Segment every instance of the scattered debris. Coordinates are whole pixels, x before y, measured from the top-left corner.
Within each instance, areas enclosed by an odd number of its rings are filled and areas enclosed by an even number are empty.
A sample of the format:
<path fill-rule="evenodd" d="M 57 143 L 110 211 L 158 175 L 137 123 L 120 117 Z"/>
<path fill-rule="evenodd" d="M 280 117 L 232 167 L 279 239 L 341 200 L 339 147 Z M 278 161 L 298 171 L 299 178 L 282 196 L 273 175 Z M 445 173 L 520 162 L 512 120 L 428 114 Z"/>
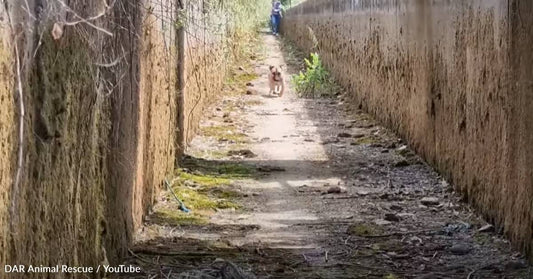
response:
<path fill-rule="evenodd" d="M 331 144 L 336 143 L 340 142 L 339 141 L 339 139 L 337 138 L 329 138 L 331 139 L 327 139 L 322 142 L 323 145 Z"/>
<path fill-rule="evenodd" d="M 447 235 L 452 235 L 456 233 L 466 233 L 470 230 L 472 226 L 470 224 L 460 222 L 462 223 L 452 224 L 448 224 L 440 231 L 444 234 Z"/>
<path fill-rule="evenodd" d="M 362 196 L 360 197 L 368 196 L 369 194 L 369 192 L 367 191 L 357 191 L 357 195 Z"/>
<path fill-rule="evenodd" d="M 516 270 L 523 269 L 527 268 L 527 264 L 522 260 L 511 260 L 505 264 L 505 269 L 508 270 Z"/>
<path fill-rule="evenodd" d="M 392 222 L 387 220 L 378 219 L 374 221 L 375 224 L 380 226 L 384 226 L 392 224 Z"/>
<path fill-rule="evenodd" d="M 386 213 L 384 219 L 384 220 L 394 222 L 398 222 L 400 221 L 400 217 L 398 215 L 391 213 Z"/>
<path fill-rule="evenodd" d="M 282 172 L 286 171 L 286 169 L 281 167 L 275 166 L 258 166 L 257 169 L 258 171 L 263 172 Z"/>
<path fill-rule="evenodd" d="M 395 167 L 405 167 L 410 165 L 410 163 L 406 160 L 401 160 L 399 161 L 398 161 L 395 163 L 394 164 Z"/>
<path fill-rule="evenodd" d="M 330 187 L 326 192 L 328 194 L 339 194 L 344 192 L 342 188 L 338 186 L 332 186 L 334 187 Z"/>
<path fill-rule="evenodd" d="M 231 262 L 220 259 L 216 259 L 215 261 L 209 269 L 197 270 L 188 271 L 180 273 L 177 278 L 180 279 L 254 279 L 257 277 L 255 275 L 245 272 L 235 264 Z"/>
<path fill-rule="evenodd" d="M 357 223 L 359 224 L 354 224 L 349 226 L 347 230 L 348 234 L 362 237 L 378 235 L 382 233 L 382 230 L 374 225 L 362 223 Z"/>
<path fill-rule="evenodd" d="M 484 226 L 479 229 L 478 232 L 493 232 L 494 230 L 494 226 L 490 224 L 488 224 Z"/>
<path fill-rule="evenodd" d="M 254 158 L 258 156 L 250 150 L 248 149 L 243 149 L 241 150 L 232 150 L 228 151 L 228 156 L 240 156 L 246 158 Z"/>
<path fill-rule="evenodd" d="M 421 204 L 425 206 L 436 206 L 440 204 L 440 200 L 438 198 L 432 197 L 425 197 L 420 200 Z"/>

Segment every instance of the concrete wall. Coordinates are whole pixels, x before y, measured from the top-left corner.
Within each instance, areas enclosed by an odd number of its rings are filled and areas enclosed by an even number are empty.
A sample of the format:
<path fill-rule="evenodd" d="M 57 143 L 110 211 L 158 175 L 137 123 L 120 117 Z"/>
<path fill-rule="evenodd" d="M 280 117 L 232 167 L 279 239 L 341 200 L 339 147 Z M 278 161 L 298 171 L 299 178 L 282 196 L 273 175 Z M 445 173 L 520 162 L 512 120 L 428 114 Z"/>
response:
<path fill-rule="evenodd" d="M 208 40 L 208 34 L 181 50 L 177 31 L 179 0 L 111 1 L 86 0 L 65 1 L 69 6 L 63 6 L 62 1 L 32 0 L 24 1 L 8 0 L 6 6 L 0 4 L 0 264 L 94 266 L 103 262 L 117 263 L 124 254 L 158 193 L 165 177 L 174 171 L 176 154 L 182 151 L 183 130 L 179 130 L 178 107 L 196 117 L 188 127 L 193 133 L 203 109 L 217 94 L 226 71 L 217 68 L 223 57 L 220 53 L 224 40 Z M 78 278 L 70 274 L 23 274 L 23 278 Z M 198 83 L 181 84 L 180 76 L 195 76 L 199 73 Z M 18 83 L 20 78 L 25 114 L 21 121 Z M 21 122 L 23 126 L 22 160 L 18 160 Z M 179 90 L 183 87 L 187 89 L 187 103 L 180 103 Z M 89 24 L 79 23 L 80 18 L 89 18 L 101 14 Z M 21 275 L 8 275 L 1 269 L 0 278 L 21 278 Z M 199 95 L 203 96 L 199 106 L 194 106 L 192 100 Z M 207 19 L 216 17 L 209 13 L 201 13 Z M 190 36 L 198 36 L 197 31 L 189 29 Z M 54 24 L 61 26 L 61 32 L 54 31 Z M 19 183 L 15 182 L 19 168 L 21 173 Z M 202 34 L 213 32 L 206 26 Z M 180 62 L 187 66 L 180 72 Z M 115 4 L 106 8 L 105 2 Z"/>
<path fill-rule="evenodd" d="M 146 1 L 132 4 L 128 1 L 116 1 L 113 7 L 105 7 L 103 1 L 70 1 L 68 8 L 57 1 L 13 1 L 2 7 L 1 18 L 0 69 L 2 73 L 0 81 L 0 150 L 2 157 L 0 164 L 0 262 L 10 264 L 54 265 L 59 264 L 92 266 L 105 261 L 116 262 L 125 252 L 164 177 L 174 169 L 175 136 L 176 118 L 176 60 L 168 59 L 168 55 L 175 55 L 175 50 L 164 44 L 164 34 L 161 30 L 163 12 L 177 16 L 176 10 L 168 6 L 165 11 L 149 9 L 150 3 Z M 74 22 L 102 13 L 106 14 L 90 22 L 95 26 Z M 25 114 L 22 122 L 20 116 L 19 79 L 22 91 Z M 65 22 L 71 23 L 62 27 L 55 39 L 52 34 L 54 23 L 61 25 Z M 23 278 L 41 278 L 44 274 L 25 274 Z M 52 274 L 55 279 L 70 276 L 66 274 Z M 22 142 L 19 134 L 21 123 L 24 124 Z M 0 278 L 9 277 L 1 270 Z M 19 151 L 22 146 L 22 157 L 19 161 Z M 15 179 L 20 169 L 20 180 Z"/>
<path fill-rule="evenodd" d="M 226 54 L 226 33 L 227 23 L 226 14 L 205 6 L 200 2 L 195 2 L 189 1 L 185 7 L 186 15 L 186 19 L 183 26 L 184 36 L 183 48 L 184 52 L 183 79 L 184 88 L 183 109 L 183 121 L 182 125 L 183 137 L 182 141 L 184 145 L 188 144 L 196 134 L 199 123 L 204 114 L 204 109 L 221 95 L 224 79 L 227 73 L 227 64 L 231 59 Z M 206 9 L 211 9 L 210 13 L 206 14 Z"/>
<path fill-rule="evenodd" d="M 289 11 L 282 24 L 283 34 L 307 51 L 319 51 L 325 64 L 349 93 L 349 99 L 353 106 L 367 110 L 406 139 L 427 161 L 453 182 L 472 204 L 503 229 L 516 245 L 531 253 L 533 245 L 533 118 L 533 57 L 531 47 L 533 43 L 533 2 L 525 0 L 472 0 L 466 1 L 426 0 L 341 0 L 337 1 L 309 0 Z"/>

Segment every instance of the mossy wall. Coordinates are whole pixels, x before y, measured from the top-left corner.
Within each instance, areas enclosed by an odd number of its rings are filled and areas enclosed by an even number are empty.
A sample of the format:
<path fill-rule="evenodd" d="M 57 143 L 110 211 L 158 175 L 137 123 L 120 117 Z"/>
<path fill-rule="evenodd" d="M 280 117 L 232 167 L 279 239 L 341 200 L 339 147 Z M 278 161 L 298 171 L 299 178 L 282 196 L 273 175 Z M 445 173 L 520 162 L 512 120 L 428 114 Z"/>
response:
<path fill-rule="evenodd" d="M 0 262 L 8 264 L 91 266 L 107 262 L 116 263 L 125 253 L 150 206 L 166 174 L 173 170 L 177 121 L 176 63 L 175 30 L 171 25 L 166 30 L 162 25 L 163 21 L 172 24 L 170 16 L 177 17 L 176 7 L 160 1 L 156 4 L 165 4 L 165 9 L 154 10 L 149 2 L 116 1 L 112 7 L 105 7 L 103 1 L 70 1 L 68 9 L 54 1 L 27 1 L 35 21 L 17 1 L 8 2 L 8 9 L 1 11 L 3 20 L 11 19 L 14 29 L 3 28 L 0 46 L 0 155 L 0 229 Z M 19 116 L 15 45 L 19 51 L 25 111 L 22 178 L 17 186 L 13 183 L 17 168 Z M 89 18 L 103 11 L 104 15 L 90 23 L 95 27 L 81 23 L 63 26 L 60 38 L 52 38 L 54 22 L 76 22 L 78 16 Z M 71 278 L 79 276 L 59 274 L 23 274 L 24 278 Z M 0 278 L 20 278 L 21 275 L 8 275 L 1 270 Z"/>
<path fill-rule="evenodd" d="M 230 62 L 231 57 L 226 54 L 226 19 L 222 11 L 214 5 L 208 7 L 202 6 L 203 1 L 188 1 L 184 13 L 185 18 L 183 23 L 184 41 L 183 47 L 184 51 L 183 79 L 184 79 L 183 133 L 184 147 L 190 142 L 196 133 L 201 118 L 205 115 L 207 106 L 219 97 L 222 93 L 222 88 L 225 77 L 227 73 L 227 66 Z"/>
<path fill-rule="evenodd" d="M 289 11 L 282 24 L 283 34 L 306 51 L 319 51 L 325 64 L 348 92 L 347 101 L 355 108 L 362 108 L 372 113 L 381 121 L 397 131 L 420 154 L 446 177 L 451 180 L 470 202 L 507 234 L 517 246 L 530 254 L 533 250 L 533 121 L 533 91 L 531 80 L 533 69 L 533 57 L 530 46 L 533 42 L 533 2 L 525 0 L 476 0 L 462 1 L 382 0 L 342 1 L 309 0 Z"/>
<path fill-rule="evenodd" d="M 10 50 L 11 46 L 6 38 L 9 36 L 7 31 L 5 25 L 0 25 L 0 32 L 1 39 L 0 46 L 0 262 L 5 262 L 8 260 L 9 252 L 8 248 L 9 220 L 10 189 L 13 182 L 13 170 L 15 166 L 15 153 L 13 149 L 16 138 L 15 135 L 15 112 L 13 96 L 14 81 L 13 64 L 14 63 L 13 56 Z M 0 8 L 0 13 L 2 12 L 2 8 Z"/>
<path fill-rule="evenodd" d="M 175 168 L 177 154 L 184 151 L 184 143 L 192 139 L 205 108 L 219 96 L 228 67 L 227 21 L 220 7 L 208 9 L 212 1 L 186 1 L 183 8 L 178 0 L 110 1 L 77 0 L 73 1 L 9 0 L 0 9 L 0 179 L 0 260 L 2 264 L 93 266 L 103 263 L 117 264 L 135 237 L 135 231 L 141 227 L 143 218 L 153 204 L 166 175 Z M 22 278 L 86 278 L 83 274 L 23 274 Z M 23 95 L 25 117 L 20 121 L 20 106 L 19 92 Z M 21 274 L 6 274 L 0 269 L 0 278 L 20 278 Z M 22 167 L 18 168 L 20 146 L 22 149 Z M 18 169 L 21 173 L 20 183 L 15 183 Z M 17 80 L 21 80 L 22 92 L 18 91 Z M 23 122 L 23 138 L 18 136 Z M 185 30 L 183 38 L 179 36 L 179 30 Z M 185 121 L 180 121 L 179 114 L 184 115 Z"/>

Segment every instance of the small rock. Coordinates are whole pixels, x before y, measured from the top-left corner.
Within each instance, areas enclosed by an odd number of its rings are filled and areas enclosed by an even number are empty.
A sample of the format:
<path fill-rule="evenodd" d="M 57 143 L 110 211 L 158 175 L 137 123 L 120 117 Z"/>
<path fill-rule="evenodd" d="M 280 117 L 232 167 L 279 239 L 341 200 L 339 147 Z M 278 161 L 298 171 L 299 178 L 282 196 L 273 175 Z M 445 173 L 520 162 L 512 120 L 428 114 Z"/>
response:
<path fill-rule="evenodd" d="M 394 222 L 399 222 L 400 220 L 400 218 L 395 214 L 391 213 L 387 213 L 386 215 L 385 213 L 385 217 L 384 220 Z"/>
<path fill-rule="evenodd" d="M 465 255 L 469 253 L 470 253 L 471 249 L 469 246 L 462 244 L 455 244 L 457 245 L 453 245 L 450 249 L 450 252 L 455 255 Z"/>
<path fill-rule="evenodd" d="M 342 138 L 347 138 L 352 137 L 352 135 L 348 133 L 344 132 L 340 133 L 339 133 L 337 137 Z"/>
<path fill-rule="evenodd" d="M 230 114 L 229 112 L 225 112 L 223 115 L 223 118 L 227 118 L 231 115 Z"/>
<path fill-rule="evenodd" d="M 369 192 L 365 191 L 359 191 L 358 190 L 357 195 L 364 197 L 364 196 L 368 196 L 369 194 Z"/>
<path fill-rule="evenodd" d="M 401 206 L 397 205 L 391 205 L 390 208 L 391 210 L 398 211 L 402 211 L 403 209 Z"/>
<path fill-rule="evenodd" d="M 257 170 L 261 172 L 283 172 L 287 169 L 281 167 L 273 166 L 260 166 L 256 168 L 258 169 Z"/>
<path fill-rule="evenodd" d="M 339 194 L 343 192 L 342 188 L 338 186 L 333 186 L 335 187 L 330 187 L 327 191 L 328 194 Z"/>
<path fill-rule="evenodd" d="M 324 145 L 335 143 L 337 143 L 340 141 L 336 138 L 332 139 L 327 139 L 322 142 L 323 146 Z"/>
<path fill-rule="evenodd" d="M 251 151 L 251 150 L 244 149 L 242 150 L 232 150 L 228 151 L 228 156 L 242 156 L 246 158 L 253 158 L 258 156 Z"/>
<path fill-rule="evenodd" d="M 398 213 L 398 215 L 400 218 L 404 218 L 408 217 L 414 219 L 416 219 L 416 215 L 413 213 Z"/>
<path fill-rule="evenodd" d="M 392 222 L 390 221 L 379 219 L 377 220 L 374 221 L 374 222 L 376 225 L 383 226 L 392 224 Z"/>
<path fill-rule="evenodd" d="M 396 143 L 392 143 L 388 145 L 387 144 L 386 148 L 391 149 L 397 148 L 395 147 L 397 146 Z"/>
<path fill-rule="evenodd" d="M 356 138 L 362 138 L 366 136 L 363 134 L 355 134 L 351 137 L 358 139 Z"/>
<path fill-rule="evenodd" d="M 389 199 L 389 194 L 387 193 L 385 193 L 381 195 L 378 197 L 381 199 Z"/>
<path fill-rule="evenodd" d="M 490 232 L 494 231 L 494 226 L 490 225 L 492 224 L 488 224 L 484 226 L 479 229 L 478 232 Z"/>
<path fill-rule="evenodd" d="M 303 140 L 306 142 L 314 142 L 314 140 L 312 139 L 307 138 Z"/>
<path fill-rule="evenodd" d="M 515 270 L 524 269 L 528 266 L 522 261 L 518 260 L 514 260 L 507 262 L 505 265 L 505 269 L 508 270 Z"/>
<path fill-rule="evenodd" d="M 222 110 L 219 106 L 218 108 L 217 106 L 216 111 L 221 111 Z"/>
<path fill-rule="evenodd" d="M 421 204 L 427 206 L 436 206 L 440 204 L 440 202 L 438 198 L 432 197 L 425 197 L 420 200 Z"/>
<path fill-rule="evenodd" d="M 397 162 L 393 165 L 396 167 L 405 167 L 410 165 L 409 162 L 408 162 L 405 160 L 401 160 Z"/>
<path fill-rule="evenodd" d="M 246 95 L 253 95 L 253 91 L 251 90 L 247 90 L 246 93 Z"/>
<path fill-rule="evenodd" d="M 399 151 L 403 151 L 407 149 L 407 147 L 408 146 L 404 145 L 400 147 L 396 150 Z"/>
<path fill-rule="evenodd" d="M 249 82 L 245 84 L 247 85 L 245 86 L 252 87 L 255 85 L 253 83 Z"/>

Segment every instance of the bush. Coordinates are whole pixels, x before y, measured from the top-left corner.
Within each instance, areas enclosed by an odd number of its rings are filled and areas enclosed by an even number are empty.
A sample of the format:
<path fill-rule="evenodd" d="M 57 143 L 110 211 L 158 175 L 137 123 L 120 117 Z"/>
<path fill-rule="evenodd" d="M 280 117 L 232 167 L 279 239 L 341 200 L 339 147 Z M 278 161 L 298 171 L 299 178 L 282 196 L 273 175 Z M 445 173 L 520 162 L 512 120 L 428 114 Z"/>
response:
<path fill-rule="evenodd" d="M 311 53 L 310 59 L 305 59 L 306 69 L 305 71 L 293 76 L 292 81 L 298 94 L 302 97 L 312 98 L 332 96 L 339 91 L 339 87 L 337 86 L 327 70 L 323 66 L 320 56 L 316 53 Z"/>

